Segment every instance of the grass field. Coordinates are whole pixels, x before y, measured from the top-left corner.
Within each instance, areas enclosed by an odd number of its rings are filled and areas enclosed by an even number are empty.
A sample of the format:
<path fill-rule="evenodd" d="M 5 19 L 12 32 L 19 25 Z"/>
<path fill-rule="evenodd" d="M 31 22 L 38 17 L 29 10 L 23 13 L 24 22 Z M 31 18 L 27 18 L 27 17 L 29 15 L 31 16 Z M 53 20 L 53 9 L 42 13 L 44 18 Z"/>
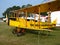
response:
<path fill-rule="evenodd" d="M 60 29 L 56 28 L 55 28 L 53 32 L 51 32 L 49 36 L 45 35 L 38 34 L 40 35 L 37 34 L 31 33 L 26 32 L 26 34 L 22 36 L 18 37 L 16 35 L 12 34 L 12 30 L 15 28 L 13 27 L 8 26 L 6 23 L 0 23 L 0 45 L 60 45 Z"/>

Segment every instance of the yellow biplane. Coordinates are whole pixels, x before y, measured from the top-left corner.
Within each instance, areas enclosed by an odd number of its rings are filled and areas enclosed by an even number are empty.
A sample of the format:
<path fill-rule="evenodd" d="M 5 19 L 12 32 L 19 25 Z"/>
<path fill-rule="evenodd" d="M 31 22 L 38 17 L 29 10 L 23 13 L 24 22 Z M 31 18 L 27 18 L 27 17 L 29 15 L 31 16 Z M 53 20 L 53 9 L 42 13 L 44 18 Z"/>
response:
<path fill-rule="evenodd" d="M 55 11 L 59 11 L 60 9 L 60 1 L 51 1 L 53 2 L 44 3 L 39 5 L 33 6 L 26 8 L 21 9 L 13 11 L 11 11 L 13 14 L 13 16 L 9 17 L 8 20 L 8 24 L 9 26 L 13 26 L 16 27 L 16 30 L 13 32 L 18 34 L 17 35 L 24 33 L 26 31 L 24 29 L 36 30 L 43 31 L 53 31 L 48 29 L 52 28 L 56 26 L 56 21 L 55 19 L 52 23 L 50 18 L 52 17 L 50 17 L 51 13 L 51 12 Z M 41 19 L 41 13 L 44 12 L 48 12 L 47 15 L 48 13 L 48 17 L 47 21 L 42 22 Z M 36 18 L 36 13 L 38 16 Z M 31 16 L 32 15 L 34 16 Z"/>

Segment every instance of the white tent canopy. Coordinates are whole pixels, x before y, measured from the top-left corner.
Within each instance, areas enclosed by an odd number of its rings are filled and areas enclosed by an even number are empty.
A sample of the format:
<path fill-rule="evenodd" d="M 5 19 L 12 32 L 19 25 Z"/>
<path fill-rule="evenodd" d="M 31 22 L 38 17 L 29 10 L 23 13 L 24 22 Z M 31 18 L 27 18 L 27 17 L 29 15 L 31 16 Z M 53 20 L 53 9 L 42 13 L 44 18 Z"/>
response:
<path fill-rule="evenodd" d="M 51 22 L 54 22 L 52 21 L 56 19 L 57 23 L 56 26 L 60 26 L 60 11 L 54 11 L 56 12 L 52 12 L 51 15 Z"/>

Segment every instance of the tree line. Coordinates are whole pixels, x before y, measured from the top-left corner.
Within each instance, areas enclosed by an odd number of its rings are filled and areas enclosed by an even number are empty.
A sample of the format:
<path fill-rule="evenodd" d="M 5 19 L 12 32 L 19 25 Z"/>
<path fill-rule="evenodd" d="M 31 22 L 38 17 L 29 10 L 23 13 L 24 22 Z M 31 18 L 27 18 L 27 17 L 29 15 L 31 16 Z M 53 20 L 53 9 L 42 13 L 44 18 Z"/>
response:
<path fill-rule="evenodd" d="M 3 12 L 3 16 L 6 17 L 6 13 L 9 18 L 9 15 L 10 11 L 16 10 L 29 7 L 33 5 L 29 4 L 26 4 L 28 5 L 22 5 L 22 7 L 18 6 L 13 6 L 8 8 Z M 42 12 L 44 13 L 42 13 L 40 14 L 44 16 L 48 14 L 46 12 Z"/>
<path fill-rule="evenodd" d="M 18 6 L 13 6 L 8 8 L 3 12 L 3 16 L 6 17 L 6 13 L 8 17 L 10 12 L 11 11 L 16 10 L 28 7 L 33 6 L 30 4 L 26 4 L 28 5 L 22 5 L 22 7 Z"/>

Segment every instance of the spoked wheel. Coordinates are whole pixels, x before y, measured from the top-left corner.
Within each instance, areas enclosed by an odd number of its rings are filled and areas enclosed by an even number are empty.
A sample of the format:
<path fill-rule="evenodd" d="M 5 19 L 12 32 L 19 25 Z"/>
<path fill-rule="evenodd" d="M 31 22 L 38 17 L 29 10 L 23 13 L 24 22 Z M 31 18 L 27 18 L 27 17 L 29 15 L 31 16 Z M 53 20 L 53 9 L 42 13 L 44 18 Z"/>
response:
<path fill-rule="evenodd" d="M 18 35 L 16 36 L 21 36 L 25 34 L 25 30 L 22 28 L 16 28 L 16 29 L 12 31 L 12 33 Z"/>

